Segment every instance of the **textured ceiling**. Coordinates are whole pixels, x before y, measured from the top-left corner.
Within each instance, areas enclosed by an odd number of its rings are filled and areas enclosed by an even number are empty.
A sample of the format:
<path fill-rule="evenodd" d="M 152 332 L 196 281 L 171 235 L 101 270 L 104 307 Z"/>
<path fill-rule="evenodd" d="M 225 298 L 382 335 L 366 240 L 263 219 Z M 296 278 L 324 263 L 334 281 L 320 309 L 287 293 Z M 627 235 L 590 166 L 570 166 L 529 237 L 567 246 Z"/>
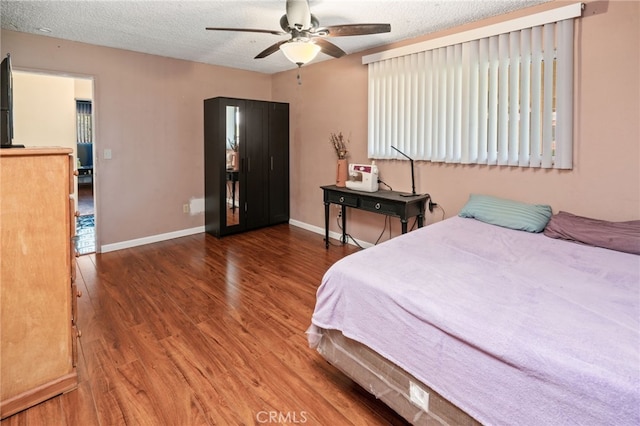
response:
<path fill-rule="evenodd" d="M 230 27 L 280 30 L 279 21 L 285 10 L 285 0 L 160 1 L 156 0 L 132 1 L 99 1 L 95 0 L 73 1 L 14 1 L 0 0 L 1 28 L 175 58 L 267 73 L 283 71 L 295 67 L 279 51 L 263 59 L 252 59 L 262 50 L 275 43 L 289 37 L 260 33 L 250 33 L 206 31 L 204 27 Z M 321 26 L 362 23 L 391 23 L 391 32 L 385 34 L 332 38 L 332 42 L 348 53 L 353 53 L 542 3 L 549 0 L 414 0 L 410 1 L 396 0 L 310 0 L 311 11 L 318 19 Z M 320 53 L 314 62 L 332 59 L 327 55 Z M 41 28 L 51 30 L 42 33 Z"/>

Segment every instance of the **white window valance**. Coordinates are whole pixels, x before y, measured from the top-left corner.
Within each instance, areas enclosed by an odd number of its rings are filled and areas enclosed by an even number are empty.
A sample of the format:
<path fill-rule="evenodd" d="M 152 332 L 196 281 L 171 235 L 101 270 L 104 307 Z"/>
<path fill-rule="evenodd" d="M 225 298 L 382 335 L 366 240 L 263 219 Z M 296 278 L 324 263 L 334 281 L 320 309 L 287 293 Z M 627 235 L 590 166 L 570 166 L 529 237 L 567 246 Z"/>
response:
<path fill-rule="evenodd" d="M 441 162 L 540 167 L 572 168 L 573 151 L 573 17 L 581 15 L 580 3 L 444 38 L 364 57 L 363 61 L 369 65 L 369 129 L 368 154 L 371 159 L 402 158 L 391 146 L 396 147 L 418 160 Z"/>

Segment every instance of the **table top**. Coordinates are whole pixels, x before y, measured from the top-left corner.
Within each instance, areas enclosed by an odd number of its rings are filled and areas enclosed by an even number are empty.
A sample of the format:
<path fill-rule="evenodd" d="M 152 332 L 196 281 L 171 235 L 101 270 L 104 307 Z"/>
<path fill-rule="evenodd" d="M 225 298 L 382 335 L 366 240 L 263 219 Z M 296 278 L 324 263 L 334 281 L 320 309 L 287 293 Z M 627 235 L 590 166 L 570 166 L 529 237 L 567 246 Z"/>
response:
<path fill-rule="evenodd" d="M 371 198 L 378 198 L 380 199 L 406 203 L 414 201 L 424 201 L 429 198 L 429 194 L 419 194 L 413 195 L 409 193 L 386 190 L 379 190 L 375 192 L 371 192 L 354 190 L 344 187 L 339 187 L 335 185 L 326 185 L 320 187 L 324 190 L 338 192 Z"/>

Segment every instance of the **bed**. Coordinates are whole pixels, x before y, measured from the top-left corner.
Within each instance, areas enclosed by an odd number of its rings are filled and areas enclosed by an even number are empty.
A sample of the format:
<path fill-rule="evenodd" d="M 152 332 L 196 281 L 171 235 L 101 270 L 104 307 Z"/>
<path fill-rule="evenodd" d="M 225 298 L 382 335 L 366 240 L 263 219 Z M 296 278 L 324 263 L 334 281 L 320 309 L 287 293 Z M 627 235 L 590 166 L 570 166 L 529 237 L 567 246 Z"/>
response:
<path fill-rule="evenodd" d="M 413 424 L 488 424 L 493 425 L 594 424 L 640 425 L 640 255 L 547 236 L 540 230 L 529 232 L 471 216 L 451 218 L 411 232 L 339 260 L 327 271 L 317 292 L 316 304 L 308 333 L 309 344 L 326 359 Z M 640 242 L 640 235 L 634 229 L 626 241 L 636 250 Z"/>

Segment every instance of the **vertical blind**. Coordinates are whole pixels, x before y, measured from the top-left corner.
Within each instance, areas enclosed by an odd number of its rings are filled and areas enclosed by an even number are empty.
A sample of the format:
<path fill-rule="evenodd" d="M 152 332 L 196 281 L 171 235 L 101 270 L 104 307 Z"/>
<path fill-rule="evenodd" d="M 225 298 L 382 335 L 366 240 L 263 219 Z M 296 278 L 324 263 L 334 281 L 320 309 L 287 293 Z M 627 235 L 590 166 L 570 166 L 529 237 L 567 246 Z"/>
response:
<path fill-rule="evenodd" d="M 418 52 L 370 62 L 369 69 L 368 156 L 376 159 L 399 158 L 393 146 L 419 160 L 438 162 L 571 169 L 573 156 L 573 18 L 553 22 Z"/>
<path fill-rule="evenodd" d="M 88 101 L 76 100 L 76 127 L 77 143 L 92 143 L 92 102 Z"/>

